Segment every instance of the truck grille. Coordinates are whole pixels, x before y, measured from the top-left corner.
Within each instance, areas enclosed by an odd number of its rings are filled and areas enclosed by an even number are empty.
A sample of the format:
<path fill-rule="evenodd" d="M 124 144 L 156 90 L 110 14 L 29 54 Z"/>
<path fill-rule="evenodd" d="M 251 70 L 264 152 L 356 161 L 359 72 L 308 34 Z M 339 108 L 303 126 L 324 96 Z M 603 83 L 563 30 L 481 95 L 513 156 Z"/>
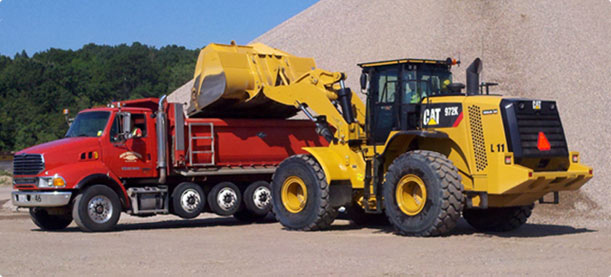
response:
<path fill-rule="evenodd" d="M 21 154 L 19 155 L 15 155 L 13 161 L 13 175 L 35 175 L 39 173 L 44 170 L 45 166 L 44 161 L 42 155 L 38 154 Z"/>
<path fill-rule="evenodd" d="M 568 149 L 561 121 L 556 105 L 555 101 L 537 101 L 522 99 L 504 99 L 501 103 L 501 109 L 503 117 L 505 131 L 509 150 L 513 152 L 516 158 L 537 158 L 568 157 Z M 550 148 L 541 150 L 538 145 L 541 132 L 548 141 Z"/>

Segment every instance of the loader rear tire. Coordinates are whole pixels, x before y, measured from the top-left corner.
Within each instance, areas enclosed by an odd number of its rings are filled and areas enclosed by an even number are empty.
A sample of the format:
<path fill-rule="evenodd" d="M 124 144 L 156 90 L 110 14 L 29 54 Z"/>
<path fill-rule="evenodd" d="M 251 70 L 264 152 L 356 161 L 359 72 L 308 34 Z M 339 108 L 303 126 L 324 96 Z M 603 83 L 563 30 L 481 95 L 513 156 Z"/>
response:
<path fill-rule="evenodd" d="M 534 203 L 530 205 L 514 207 L 491 208 L 485 209 L 467 209 L 463 211 L 463 217 L 470 225 L 479 231 L 486 232 L 505 232 L 517 229 L 525 223 L 530 216 L 534 207 Z"/>
<path fill-rule="evenodd" d="M 386 174 L 382 192 L 386 215 L 398 234 L 409 236 L 437 236 L 449 233 L 455 226 L 463 207 L 463 196 L 461 180 L 456 167 L 442 154 L 430 151 L 418 150 L 402 154 L 393 161 Z"/>
<path fill-rule="evenodd" d="M 326 180 L 326 177 L 320 165 L 312 156 L 306 155 L 294 155 L 284 160 L 279 166 L 272 178 L 272 195 L 273 211 L 278 221 L 285 227 L 290 230 L 314 231 L 328 228 L 332 223 L 338 214 L 337 209 L 330 204 L 329 185 Z"/>

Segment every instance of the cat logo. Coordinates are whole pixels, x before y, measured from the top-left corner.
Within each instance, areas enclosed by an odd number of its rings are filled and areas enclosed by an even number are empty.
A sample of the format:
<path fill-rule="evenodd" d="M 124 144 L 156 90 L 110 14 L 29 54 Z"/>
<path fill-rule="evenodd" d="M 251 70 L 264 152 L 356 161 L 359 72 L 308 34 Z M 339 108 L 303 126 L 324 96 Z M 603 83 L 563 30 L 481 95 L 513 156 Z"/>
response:
<path fill-rule="evenodd" d="M 441 108 L 433 108 L 431 109 L 426 109 L 423 114 L 423 124 L 426 125 L 438 125 L 439 123 L 440 117 L 439 119 Z"/>
<path fill-rule="evenodd" d="M 541 100 L 534 100 L 532 103 L 533 110 L 540 110 L 541 108 Z"/>
<path fill-rule="evenodd" d="M 121 154 L 120 154 L 119 158 L 124 160 L 126 162 L 135 162 L 137 161 L 135 160 L 142 159 L 142 156 L 139 154 L 135 152 L 128 151 Z"/>

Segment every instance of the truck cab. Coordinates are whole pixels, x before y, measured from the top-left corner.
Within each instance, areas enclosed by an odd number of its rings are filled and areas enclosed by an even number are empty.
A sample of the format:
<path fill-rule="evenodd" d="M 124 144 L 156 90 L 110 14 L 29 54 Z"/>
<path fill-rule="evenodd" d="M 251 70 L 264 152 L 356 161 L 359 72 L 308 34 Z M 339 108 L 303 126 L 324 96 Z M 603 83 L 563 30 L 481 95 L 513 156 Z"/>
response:
<path fill-rule="evenodd" d="M 31 207 L 32 217 L 46 218 L 34 222 L 55 229 L 71 218 L 70 205 L 78 193 L 93 185 L 104 186 L 104 191 L 115 195 L 98 202 L 99 222 L 107 222 L 104 217 L 109 213 L 110 199 L 121 202 L 115 209 L 127 210 L 131 204 L 122 180 L 134 178 L 144 180 L 159 177 L 155 166 L 157 161 L 154 113 L 150 108 L 109 106 L 84 110 L 78 113 L 71 125 L 64 138 L 28 148 L 16 153 L 14 157 L 14 188 L 18 190 L 13 192 L 12 199 L 14 205 L 22 207 Z"/>

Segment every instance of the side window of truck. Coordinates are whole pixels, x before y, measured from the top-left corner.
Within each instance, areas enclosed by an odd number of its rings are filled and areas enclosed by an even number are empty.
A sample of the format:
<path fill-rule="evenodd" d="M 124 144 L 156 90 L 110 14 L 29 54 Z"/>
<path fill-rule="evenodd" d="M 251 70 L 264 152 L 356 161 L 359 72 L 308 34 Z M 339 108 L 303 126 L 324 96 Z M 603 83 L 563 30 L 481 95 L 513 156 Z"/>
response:
<path fill-rule="evenodd" d="M 146 137 L 147 133 L 146 122 L 146 116 L 143 114 L 131 114 L 132 127 L 131 131 L 132 137 L 141 138 Z M 115 143 L 118 139 L 118 136 L 120 128 L 120 122 L 122 122 L 121 116 L 117 115 L 114 119 L 113 124 L 111 127 L 110 136 L 110 140 Z"/>
<path fill-rule="evenodd" d="M 144 114 L 132 114 L 132 134 L 137 131 L 138 131 L 138 137 L 146 137 L 147 133 L 146 124 L 146 118 Z"/>

